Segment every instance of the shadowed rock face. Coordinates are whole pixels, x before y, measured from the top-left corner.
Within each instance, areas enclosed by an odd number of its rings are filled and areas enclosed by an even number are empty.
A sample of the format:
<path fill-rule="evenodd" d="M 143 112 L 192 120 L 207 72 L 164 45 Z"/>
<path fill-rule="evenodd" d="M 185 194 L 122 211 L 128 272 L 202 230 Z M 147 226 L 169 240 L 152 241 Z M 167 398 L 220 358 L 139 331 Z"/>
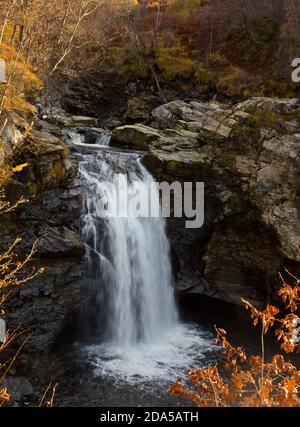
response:
<path fill-rule="evenodd" d="M 45 272 L 22 286 L 11 290 L 11 294 L 6 306 L 6 319 L 8 326 L 12 328 L 20 325 L 31 330 L 32 336 L 27 346 L 27 350 L 39 352 L 50 349 L 54 344 L 59 335 L 71 329 L 76 330 L 76 319 L 80 307 L 81 277 L 82 279 L 84 249 L 78 234 L 63 226 L 47 225 L 48 219 L 45 214 L 43 218 L 35 219 L 34 224 L 28 216 L 29 223 L 25 218 L 19 223 L 20 219 L 18 217 L 18 235 L 25 239 L 19 248 L 23 254 L 27 252 L 31 243 L 37 238 L 38 258 L 34 260 L 35 267 L 44 266 Z M 10 242 L 14 235 L 7 235 L 6 240 Z M 43 225 L 39 222 L 45 221 Z"/>
<path fill-rule="evenodd" d="M 205 293 L 238 305 L 241 295 L 259 304 L 269 294 L 274 295 L 274 289 L 268 285 L 274 281 L 274 276 L 285 262 L 292 262 L 297 269 L 300 258 L 299 184 L 299 159 L 300 143 L 299 124 L 299 100 L 253 98 L 231 107 L 213 102 L 209 103 L 174 101 L 157 108 L 152 113 L 151 127 L 147 125 L 147 135 L 144 139 L 139 125 L 131 125 L 139 135 L 139 144 L 148 147 L 144 162 L 159 181 L 205 181 L 205 223 L 203 229 L 190 232 L 184 228 L 183 221 L 169 220 L 170 235 L 176 267 L 178 288 L 183 291 Z M 132 134 L 127 141 L 128 132 L 125 126 L 116 129 L 113 134 L 120 143 L 130 145 Z M 148 138 L 152 132 L 153 138 Z"/>
<path fill-rule="evenodd" d="M 43 130 L 39 131 L 34 130 L 20 142 L 16 142 L 16 148 L 12 157 L 4 156 L 4 161 L 9 167 L 25 162 L 29 164 L 22 172 L 8 175 L 5 184 L 6 195 L 9 200 L 15 201 L 22 195 L 29 195 L 29 201 L 12 214 L 2 215 L 0 225 L 0 249 L 7 249 L 17 236 L 23 238 L 17 250 L 23 259 L 35 241 L 38 252 L 33 262 L 36 267 L 43 266 L 46 271 L 21 287 L 11 289 L 11 294 L 5 308 L 7 325 L 10 329 L 19 326 L 30 329 L 32 336 L 27 345 L 27 350 L 40 352 L 51 348 L 59 335 L 70 329 L 76 330 L 76 316 L 79 311 L 81 282 L 83 267 L 84 248 L 78 233 L 78 228 L 82 202 L 80 192 L 73 181 L 78 171 L 76 163 L 71 157 L 64 142 L 57 137 Z"/>

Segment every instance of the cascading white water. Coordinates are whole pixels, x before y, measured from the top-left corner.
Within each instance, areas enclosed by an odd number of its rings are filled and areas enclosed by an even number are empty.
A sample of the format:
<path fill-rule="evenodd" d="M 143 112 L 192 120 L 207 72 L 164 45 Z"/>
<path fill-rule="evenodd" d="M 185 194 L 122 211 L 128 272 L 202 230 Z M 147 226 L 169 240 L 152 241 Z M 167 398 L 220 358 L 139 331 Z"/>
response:
<path fill-rule="evenodd" d="M 83 156 L 79 164 L 79 169 L 86 196 L 85 205 L 82 220 L 83 224 L 82 231 L 83 238 L 87 246 L 88 261 L 91 269 L 97 257 L 99 265 L 99 287 L 105 288 L 107 311 L 105 330 L 106 334 L 114 344 L 122 348 L 134 345 L 140 342 L 152 343 L 160 339 L 177 323 L 177 313 L 172 285 L 172 276 L 169 246 L 165 231 L 165 224 L 163 218 L 120 217 L 110 218 L 99 217 L 99 194 L 107 190 L 106 182 L 114 183 L 114 188 L 118 189 L 117 196 L 119 200 L 125 196 L 127 181 L 129 185 L 141 181 L 149 187 L 153 181 L 152 177 L 140 163 L 136 154 L 120 154 L 101 153 Z M 151 201 L 159 204 L 158 194 Z"/>
<path fill-rule="evenodd" d="M 140 162 L 140 154 L 118 150 L 98 144 L 85 144 L 84 137 L 70 131 L 70 140 L 73 146 L 77 146 L 77 154 L 79 161 L 79 182 L 84 191 L 84 207 L 82 215 L 82 236 L 85 243 L 88 265 L 88 275 L 86 285 L 90 283 L 92 298 L 88 299 L 84 317 L 89 317 L 98 338 L 89 345 L 84 347 L 88 359 L 95 368 L 95 374 L 112 376 L 122 381 L 145 384 L 158 379 L 169 384 L 170 380 L 185 376 L 188 367 L 201 365 L 204 351 L 210 348 L 210 336 L 207 340 L 207 333 L 192 325 L 181 323 L 178 318 L 172 283 L 172 274 L 169 245 L 165 229 L 165 222 L 162 218 L 120 217 L 110 217 L 102 218 L 99 214 L 99 197 L 104 191 L 109 200 L 110 196 L 106 182 L 113 183 L 118 190 L 117 198 L 122 201 L 126 193 L 125 183 L 143 183 L 149 188 L 153 182 L 153 178 Z M 159 207 L 159 197 L 157 191 L 151 193 L 151 203 Z M 97 140 L 101 141 L 102 133 Z M 149 197 L 146 191 L 144 197 Z"/>

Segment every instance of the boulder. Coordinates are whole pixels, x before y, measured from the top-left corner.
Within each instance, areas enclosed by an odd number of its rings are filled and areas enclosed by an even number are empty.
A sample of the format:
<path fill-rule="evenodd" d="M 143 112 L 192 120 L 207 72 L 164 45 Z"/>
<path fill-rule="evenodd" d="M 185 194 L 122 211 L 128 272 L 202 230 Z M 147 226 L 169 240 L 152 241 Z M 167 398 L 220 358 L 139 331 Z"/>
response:
<path fill-rule="evenodd" d="M 69 126 L 72 127 L 76 127 L 81 126 L 85 127 L 89 126 L 94 127 L 92 126 L 97 127 L 98 123 L 98 119 L 93 117 L 83 116 L 72 116 L 69 120 Z"/>
<path fill-rule="evenodd" d="M 68 157 L 69 153 L 66 145 L 62 140 L 48 132 L 33 130 L 17 147 L 13 160 L 16 165 L 26 163 L 30 164 L 26 168 L 14 175 L 13 179 L 22 184 L 23 188 L 23 194 L 28 194 L 32 195 L 47 190 L 65 185 L 76 177 L 77 169 L 74 160 Z M 13 193 L 13 181 L 5 183 L 11 189 L 10 193 Z"/>
<path fill-rule="evenodd" d="M 229 137 L 233 126 L 236 122 L 233 118 L 229 119 L 221 108 L 214 103 L 186 102 L 178 100 L 180 101 L 173 101 L 155 109 L 152 113 L 153 118 L 155 118 L 159 125 L 163 128 L 169 127 L 172 123 L 176 122 L 190 131 L 198 133 L 201 138 L 212 138 L 221 139 Z"/>
<path fill-rule="evenodd" d="M 159 148 L 157 149 L 151 149 L 150 153 L 145 156 L 144 163 L 154 174 L 160 178 L 168 176 L 170 180 L 182 179 L 195 181 L 196 179 L 200 180 L 206 178 L 207 167 L 211 172 L 215 166 L 211 166 L 213 159 L 205 154 L 204 155 L 194 150 L 181 150 L 175 151 Z"/>
<path fill-rule="evenodd" d="M 112 138 L 113 142 L 124 145 L 130 147 L 144 150 L 149 148 L 149 146 L 160 139 L 161 135 L 158 130 L 151 127 L 140 124 L 136 124 L 134 125 L 127 125 L 119 127 L 114 129 L 112 133 Z"/>

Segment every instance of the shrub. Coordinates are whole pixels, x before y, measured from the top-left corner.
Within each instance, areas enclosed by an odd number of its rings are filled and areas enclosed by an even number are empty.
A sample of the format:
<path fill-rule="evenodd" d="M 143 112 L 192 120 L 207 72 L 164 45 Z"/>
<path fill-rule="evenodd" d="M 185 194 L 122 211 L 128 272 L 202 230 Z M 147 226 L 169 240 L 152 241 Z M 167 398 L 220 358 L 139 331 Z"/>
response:
<path fill-rule="evenodd" d="M 168 48 L 160 48 L 158 51 L 158 57 L 157 64 L 165 80 L 173 80 L 179 77 L 186 79 L 194 77 L 197 67 L 198 63 L 189 57 L 188 53 L 180 46 L 175 46 Z"/>
<path fill-rule="evenodd" d="M 257 151 L 260 147 L 261 135 L 261 130 L 264 128 L 275 129 L 279 126 L 278 123 L 278 116 L 275 112 L 271 111 L 261 111 L 252 115 L 245 119 L 237 126 L 233 130 L 231 137 L 234 145 L 241 154 L 247 152 L 251 150 Z"/>
<path fill-rule="evenodd" d="M 198 12 L 200 8 L 206 4 L 207 4 L 207 0 L 176 0 L 172 2 L 168 8 L 168 12 L 173 13 L 177 13 L 181 15 L 182 16 L 187 16 L 192 13 L 194 12 Z"/>
<path fill-rule="evenodd" d="M 14 111 L 26 118 L 31 117 L 36 114 L 36 110 L 28 101 L 28 99 L 32 99 L 42 87 L 42 83 L 25 59 L 22 52 L 18 52 L 12 47 L 3 43 L 0 46 L 0 58 L 4 59 L 7 67 L 7 79 L 8 81 L 6 85 L 2 85 L 0 97 L 1 103 L 2 111 L 7 112 Z"/>
<path fill-rule="evenodd" d="M 121 47 L 117 46 L 110 49 L 109 50 L 106 60 L 102 66 L 102 71 L 110 73 L 115 70 L 119 76 L 124 76 L 128 80 L 132 78 L 139 78 L 144 79 L 149 76 L 149 67 L 147 63 L 142 56 L 139 55 L 134 52 L 133 49 L 128 46 Z"/>
<path fill-rule="evenodd" d="M 281 348 L 285 353 L 300 352 L 299 337 L 295 337 L 295 327 L 299 320 L 297 313 L 299 309 L 300 293 L 300 280 L 290 274 L 291 284 L 282 279 L 284 283 L 278 293 L 285 306 L 285 312 L 280 317 L 280 309 L 270 304 L 263 310 L 258 310 L 248 302 L 244 300 L 245 305 L 251 316 L 254 326 L 261 324 L 261 355 L 248 355 L 242 346 L 235 347 L 230 344 L 225 330 L 216 327 L 217 336 L 214 343 L 222 346 L 225 362 L 220 368 L 216 365 L 205 368 L 198 368 L 190 370 L 188 377 L 189 386 L 184 385 L 181 379 L 169 388 L 169 392 L 185 399 L 198 406 L 214 407 L 218 406 L 285 407 L 300 406 L 300 372 L 290 361 L 286 361 L 282 354 L 274 355 L 270 361 L 265 361 L 265 336 L 269 331 L 273 331 L 277 339 L 281 344 Z"/>
<path fill-rule="evenodd" d="M 262 94 L 259 88 L 259 81 L 260 79 L 247 73 L 247 72 L 239 68 L 231 66 L 224 70 L 224 72 L 218 78 L 216 85 L 218 91 L 228 96 L 237 96 L 247 98 L 255 95 L 260 97 Z"/>

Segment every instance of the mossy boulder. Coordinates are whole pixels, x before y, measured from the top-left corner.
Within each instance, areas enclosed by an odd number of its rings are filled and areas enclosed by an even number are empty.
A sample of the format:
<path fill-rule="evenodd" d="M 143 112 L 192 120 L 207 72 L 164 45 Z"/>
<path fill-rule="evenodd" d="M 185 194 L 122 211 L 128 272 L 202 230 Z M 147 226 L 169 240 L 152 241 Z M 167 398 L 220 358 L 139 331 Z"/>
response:
<path fill-rule="evenodd" d="M 174 180 L 178 179 L 191 180 L 202 179 L 209 174 L 213 174 L 212 170 L 214 167 L 214 159 L 205 154 L 202 154 L 194 150 L 186 150 L 171 152 L 161 149 L 151 149 L 151 152 L 144 157 L 144 162 L 147 167 L 156 174 L 160 173 L 160 178 L 167 175 Z"/>
<path fill-rule="evenodd" d="M 113 142 L 123 145 L 127 147 L 145 150 L 149 149 L 149 146 L 155 142 L 160 140 L 161 134 L 158 130 L 151 127 L 140 124 L 136 124 L 132 125 L 127 125 L 119 127 L 114 129 L 112 133 L 112 138 Z"/>
<path fill-rule="evenodd" d="M 28 166 L 21 171 L 14 174 L 13 178 L 6 183 L 6 187 L 10 189 L 10 193 L 23 193 L 31 195 L 41 193 L 41 192 L 66 185 L 67 182 L 75 177 L 77 169 L 73 163 L 68 157 L 68 149 L 64 142 L 58 138 L 46 132 L 42 132 L 34 130 L 18 145 L 11 161 L 13 167 L 19 164 L 28 163 Z"/>

